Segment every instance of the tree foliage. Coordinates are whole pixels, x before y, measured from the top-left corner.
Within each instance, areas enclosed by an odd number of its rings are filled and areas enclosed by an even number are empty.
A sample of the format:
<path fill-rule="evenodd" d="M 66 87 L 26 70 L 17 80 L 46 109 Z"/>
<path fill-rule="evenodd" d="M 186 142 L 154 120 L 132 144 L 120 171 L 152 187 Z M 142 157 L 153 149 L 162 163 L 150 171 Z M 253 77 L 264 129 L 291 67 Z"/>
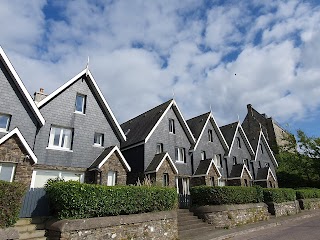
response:
<path fill-rule="evenodd" d="M 292 134 L 285 139 L 287 143 L 285 146 L 280 147 L 280 151 L 277 158 L 279 165 L 277 172 L 278 179 L 280 187 L 289 187 L 293 188 L 300 187 L 316 187 L 320 188 L 320 138 L 307 136 L 302 130 L 297 130 L 297 141 Z"/>

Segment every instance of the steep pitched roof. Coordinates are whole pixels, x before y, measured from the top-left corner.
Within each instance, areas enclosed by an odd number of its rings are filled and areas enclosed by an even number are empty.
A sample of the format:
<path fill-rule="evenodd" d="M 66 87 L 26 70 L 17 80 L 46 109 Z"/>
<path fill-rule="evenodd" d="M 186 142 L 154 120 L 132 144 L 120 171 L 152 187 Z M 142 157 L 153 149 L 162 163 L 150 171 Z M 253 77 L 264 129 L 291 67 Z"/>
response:
<path fill-rule="evenodd" d="M 32 160 L 33 160 L 34 163 L 37 163 L 37 158 L 21 133 L 18 128 L 15 128 L 3 137 L 0 140 L 0 145 L 2 144 L 9 139 L 14 135 L 18 135 L 17 136 Z"/>
<path fill-rule="evenodd" d="M 15 70 L 7 56 L 3 50 L 1 46 L 0 47 L 0 59 L 6 68 L 8 72 L 12 78 L 20 93 L 34 115 L 37 120 L 41 126 L 43 126 L 45 122 L 45 120 L 34 102 L 27 90 L 22 81 Z"/>
<path fill-rule="evenodd" d="M 229 175 L 228 179 L 237 179 L 242 178 L 244 171 L 246 171 L 251 179 L 253 179 L 251 174 L 246 165 L 244 164 L 237 164 L 232 166 L 232 171 L 231 169 L 230 176 Z"/>
<path fill-rule="evenodd" d="M 176 174 L 178 174 L 178 170 L 172 160 L 169 154 L 164 152 L 163 153 L 157 154 L 156 154 L 151 162 L 145 171 L 145 173 L 148 173 L 157 172 L 161 166 L 165 159 L 168 159 L 169 163 Z"/>
<path fill-rule="evenodd" d="M 266 167 L 258 169 L 257 176 L 255 181 L 266 181 L 268 180 L 271 175 L 272 177 L 276 182 L 276 179 L 273 173 L 272 172 L 270 167 Z"/>
<path fill-rule="evenodd" d="M 150 137 L 165 115 L 169 110 L 172 107 L 188 138 L 192 145 L 195 141 L 195 140 L 191 132 L 180 111 L 175 101 L 172 99 L 168 101 L 144 113 L 143 113 L 136 117 L 120 125 L 126 134 L 127 138 L 127 141 L 122 143 L 121 148 L 125 149 L 126 148 L 136 144 L 143 143 L 147 142 Z"/>
<path fill-rule="evenodd" d="M 211 167 L 214 166 L 214 168 L 220 178 L 222 176 L 219 170 L 215 164 L 214 163 L 213 159 L 207 159 L 205 160 L 201 160 L 197 169 L 193 176 L 201 176 L 208 175 L 209 172 Z"/>
<path fill-rule="evenodd" d="M 268 142 L 265 137 L 263 131 L 260 131 L 260 132 L 257 138 L 257 142 L 255 138 L 253 142 L 255 145 L 253 145 L 256 153 L 255 155 L 255 159 L 256 161 L 258 156 L 259 150 L 259 145 L 263 143 L 266 147 L 268 154 L 274 165 L 274 166 L 278 167 L 278 163 L 268 143 Z"/>
<path fill-rule="evenodd" d="M 214 128 L 215 132 L 216 132 L 221 143 L 226 151 L 229 151 L 229 147 L 223 135 L 214 118 L 211 112 L 210 112 L 203 114 L 188 120 L 187 119 L 187 123 L 196 140 L 196 144 L 193 144 L 192 148 L 194 151 L 197 147 L 204 132 L 205 128 L 209 122 L 210 121 Z"/>
<path fill-rule="evenodd" d="M 74 83 L 83 78 L 85 78 L 88 80 L 88 84 L 90 84 L 94 93 L 101 104 L 101 105 L 103 109 L 107 115 L 119 139 L 120 139 L 125 142 L 126 138 L 126 137 L 107 102 L 104 97 L 96 82 L 91 73 L 89 69 L 85 69 L 71 79 L 42 100 L 37 104 L 40 110 L 40 108 L 41 108 L 64 91 L 70 86 Z"/>
<path fill-rule="evenodd" d="M 242 127 L 239 122 L 236 122 L 220 127 L 221 131 L 225 138 L 229 146 L 229 151 L 228 156 L 230 156 L 231 150 L 234 143 L 235 142 L 236 134 L 239 130 L 239 132 L 242 137 L 247 148 L 252 156 L 255 156 L 255 153 Z"/>
<path fill-rule="evenodd" d="M 129 165 L 122 154 L 120 150 L 117 146 L 111 146 L 109 147 L 104 149 L 104 150 L 95 160 L 91 165 L 89 168 L 90 169 L 98 168 L 100 169 L 113 153 L 116 153 L 125 167 L 127 171 L 131 172 L 131 169 Z"/>

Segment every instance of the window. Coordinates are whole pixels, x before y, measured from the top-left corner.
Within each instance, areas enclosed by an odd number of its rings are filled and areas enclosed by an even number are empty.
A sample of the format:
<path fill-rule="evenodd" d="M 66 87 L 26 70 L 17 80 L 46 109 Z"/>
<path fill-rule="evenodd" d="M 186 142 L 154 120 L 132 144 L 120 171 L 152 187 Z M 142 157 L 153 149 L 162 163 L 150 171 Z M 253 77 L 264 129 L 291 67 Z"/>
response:
<path fill-rule="evenodd" d="M 11 117 L 10 115 L 2 114 L 0 114 L 0 131 L 7 131 L 9 130 L 9 126 Z"/>
<path fill-rule="evenodd" d="M 239 137 L 236 138 L 238 148 L 241 148 L 241 141 Z"/>
<path fill-rule="evenodd" d="M 213 142 L 213 133 L 211 129 L 209 129 L 208 132 L 208 138 L 209 142 Z"/>
<path fill-rule="evenodd" d="M 162 143 L 158 143 L 156 147 L 156 154 L 162 153 L 163 151 L 163 144 Z"/>
<path fill-rule="evenodd" d="M 169 132 L 175 134 L 175 127 L 174 120 L 173 119 L 169 119 Z"/>
<path fill-rule="evenodd" d="M 97 146 L 103 146 L 104 142 L 104 134 L 100 133 L 95 133 L 94 136 L 94 145 Z"/>
<path fill-rule="evenodd" d="M 214 179 L 215 181 L 214 177 L 210 177 L 210 186 L 215 186 L 215 182 Z"/>
<path fill-rule="evenodd" d="M 233 165 L 236 165 L 237 164 L 237 160 L 235 156 L 233 158 Z"/>
<path fill-rule="evenodd" d="M 114 186 L 116 185 L 117 173 L 116 171 L 108 171 L 107 178 L 107 186 Z"/>
<path fill-rule="evenodd" d="M 168 173 L 164 173 L 163 176 L 163 186 L 166 186 L 164 187 L 169 186 L 169 174 Z"/>
<path fill-rule="evenodd" d="M 262 144 L 259 145 L 261 153 L 262 155 L 263 153 L 263 149 Z"/>
<path fill-rule="evenodd" d="M 205 151 L 201 151 L 201 160 L 205 160 L 206 158 L 206 152 Z"/>
<path fill-rule="evenodd" d="M 43 188 L 49 179 L 53 179 L 60 178 L 65 180 L 66 181 L 71 181 L 69 180 L 78 181 L 82 183 L 84 178 L 84 174 L 79 172 L 64 172 L 53 170 L 35 170 L 33 176 L 31 184 L 32 189 L 33 188 Z"/>
<path fill-rule="evenodd" d="M 76 97 L 75 108 L 75 112 L 79 113 L 83 113 L 83 114 L 85 113 L 86 101 L 86 96 L 81 94 L 77 94 Z"/>
<path fill-rule="evenodd" d="M 218 186 L 226 186 L 226 184 L 225 180 L 219 179 L 218 180 Z"/>
<path fill-rule="evenodd" d="M 186 162 L 185 149 L 186 148 L 176 147 L 175 150 L 175 160 L 178 162 L 184 162 L 184 163 Z"/>
<path fill-rule="evenodd" d="M 49 143 L 49 147 L 65 149 L 71 149 L 72 137 L 72 129 L 63 128 L 59 127 L 53 127 L 52 125 L 50 132 Z"/>
<path fill-rule="evenodd" d="M 11 182 L 13 181 L 15 170 L 16 165 L 12 163 L 0 163 L 0 180 Z"/>
<path fill-rule="evenodd" d="M 223 168 L 222 167 L 222 163 L 223 165 L 222 160 L 222 155 L 221 154 L 217 154 L 216 157 L 216 163 L 217 167 Z"/>
<path fill-rule="evenodd" d="M 258 168 L 261 168 L 261 161 L 258 161 Z"/>
<path fill-rule="evenodd" d="M 249 163 L 248 159 L 244 159 L 243 161 L 245 165 L 249 168 Z"/>
<path fill-rule="evenodd" d="M 248 187 L 248 180 L 246 179 L 244 179 L 244 186 Z"/>
<path fill-rule="evenodd" d="M 256 178 L 255 175 L 254 165 L 253 162 L 250 162 L 251 168 L 253 175 L 254 180 Z"/>

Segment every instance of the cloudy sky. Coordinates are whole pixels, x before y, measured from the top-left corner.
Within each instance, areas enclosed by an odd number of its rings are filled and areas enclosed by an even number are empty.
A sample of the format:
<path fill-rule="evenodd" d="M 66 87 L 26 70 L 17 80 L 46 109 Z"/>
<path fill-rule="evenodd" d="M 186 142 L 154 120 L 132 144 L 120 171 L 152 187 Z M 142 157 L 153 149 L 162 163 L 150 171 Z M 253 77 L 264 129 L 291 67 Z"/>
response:
<path fill-rule="evenodd" d="M 101 0 L 54 1 L 36 0 L 29 1 L 13 0 L 1 0 L 0 5 L 0 18 L 1 26 L 0 43 L 32 96 L 42 86 L 48 94 L 85 68 L 88 55 L 90 59 L 90 69 L 118 120 L 121 123 L 171 98 L 173 94 L 186 120 L 210 110 L 210 106 L 220 126 L 237 120 L 239 115 L 241 122 L 246 114 L 246 106 L 249 102 L 260 112 L 274 117 L 278 122 L 291 131 L 301 128 L 309 134 L 319 136 L 320 103 L 320 7 L 317 1 L 285 1 L 257 0 L 245 1 L 155 0 L 151 1 L 129 0 L 125 1 Z"/>

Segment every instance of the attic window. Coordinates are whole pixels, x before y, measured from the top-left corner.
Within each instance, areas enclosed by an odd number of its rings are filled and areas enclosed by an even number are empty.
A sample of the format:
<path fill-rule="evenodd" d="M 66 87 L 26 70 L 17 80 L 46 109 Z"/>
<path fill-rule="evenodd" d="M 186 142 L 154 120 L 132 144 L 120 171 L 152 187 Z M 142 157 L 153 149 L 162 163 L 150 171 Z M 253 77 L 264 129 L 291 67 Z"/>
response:
<path fill-rule="evenodd" d="M 263 153 L 263 149 L 262 144 L 259 145 L 261 153 L 262 155 Z"/>
<path fill-rule="evenodd" d="M 162 153 L 163 151 L 163 144 L 161 143 L 157 143 L 156 150 L 156 154 Z"/>
<path fill-rule="evenodd" d="M 11 117 L 10 115 L 2 114 L 0 114 L 0 131 L 7 131 L 9 130 L 9 126 Z"/>
<path fill-rule="evenodd" d="M 241 148 L 241 141 L 239 137 L 236 138 L 238 148 Z"/>
<path fill-rule="evenodd" d="M 175 128 L 174 119 L 169 119 L 169 133 L 171 133 L 175 134 Z"/>
<path fill-rule="evenodd" d="M 75 108 L 75 112 L 78 113 L 80 113 L 85 114 L 86 102 L 86 96 L 78 93 L 76 96 Z"/>
<path fill-rule="evenodd" d="M 201 151 L 201 160 L 205 160 L 206 158 L 206 152 L 205 151 Z"/>
<path fill-rule="evenodd" d="M 208 132 L 208 138 L 209 142 L 213 142 L 213 133 L 211 129 L 209 129 Z"/>

